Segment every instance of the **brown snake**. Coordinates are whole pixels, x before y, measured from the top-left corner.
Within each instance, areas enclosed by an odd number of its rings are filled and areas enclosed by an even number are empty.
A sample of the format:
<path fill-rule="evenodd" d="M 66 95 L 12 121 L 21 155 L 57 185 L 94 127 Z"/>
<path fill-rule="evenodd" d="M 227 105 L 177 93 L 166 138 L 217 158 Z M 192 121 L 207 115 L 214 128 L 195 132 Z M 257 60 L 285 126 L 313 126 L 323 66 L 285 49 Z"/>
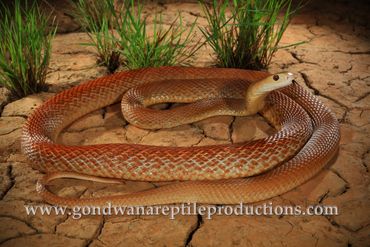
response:
<path fill-rule="evenodd" d="M 32 163 L 32 167 L 49 174 L 38 182 L 37 188 L 44 200 L 50 203 L 69 206 L 80 205 L 105 205 L 108 201 L 116 205 L 147 205 L 192 202 L 218 204 L 230 204 L 254 202 L 270 198 L 288 191 L 303 183 L 319 172 L 336 153 L 339 143 L 339 127 L 336 118 L 326 106 L 296 83 L 268 94 L 272 90 L 278 88 L 266 88 L 267 83 L 257 84 L 271 74 L 263 72 L 231 69 L 167 67 L 143 69 L 123 72 L 93 80 L 58 94 L 47 101 L 30 116 L 23 130 L 22 149 Z M 203 118 L 219 113 L 223 115 L 244 115 L 248 109 L 248 114 L 259 112 L 279 130 L 276 134 L 264 139 L 239 144 L 186 147 L 162 147 L 133 144 L 104 144 L 84 146 L 69 146 L 55 143 L 56 138 L 61 130 L 80 117 L 92 111 L 119 101 L 123 94 L 132 88 L 122 100 L 122 107 L 125 117 L 136 123 L 135 115 L 140 115 L 146 124 L 155 128 L 167 120 L 145 106 L 164 101 L 197 102 L 167 111 L 175 118 L 170 118 L 166 127 L 175 126 L 180 114 L 193 111 Z M 150 181 L 195 180 L 171 184 L 131 194 L 93 198 L 63 198 L 53 194 L 46 189 L 46 184 L 52 179 L 69 177 L 111 182 L 113 178 Z M 171 83 L 175 85 L 168 93 L 156 93 L 152 85 L 161 85 L 166 88 Z M 191 90 L 193 84 L 204 88 L 191 91 L 191 99 L 182 96 L 182 92 Z M 215 103 L 223 106 L 223 111 L 215 110 L 209 103 Z M 154 91 L 153 95 L 143 99 L 139 92 L 144 93 Z M 252 92 L 252 97 L 245 96 Z"/>

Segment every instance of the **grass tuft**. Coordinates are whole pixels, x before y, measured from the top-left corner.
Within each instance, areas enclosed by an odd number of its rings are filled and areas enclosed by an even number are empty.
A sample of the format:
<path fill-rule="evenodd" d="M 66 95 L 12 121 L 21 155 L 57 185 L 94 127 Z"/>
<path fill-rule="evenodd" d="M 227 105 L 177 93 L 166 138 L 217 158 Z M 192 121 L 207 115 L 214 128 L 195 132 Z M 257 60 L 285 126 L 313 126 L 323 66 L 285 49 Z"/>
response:
<path fill-rule="evenodd" d="M 152 26 L 152 30 L 149 30 L 146 20 L 142 18 L 142 5 L 138 3 L 134 4 L 133 0 L 126 10 L 118 19 L 120 23 L 116 25 L 120 40 L 119 38 L 120 51 L 125 59 L 125 64 L 129 69 L 133 69 L 145 67 L 154 67 L 176 65 L 188 65 L 193 55 L 200 47 L 196 45 L 191 46 L 190 43 L 194 41 L 195 36 L 194 31 L 196 20 L 187 28 L 184 24 L 180 13 L 176 19 L 172 22 L 168 28 L 164 27 L 161 14 L 155 14 Z"/>
<path fill-rule="evenodd" d="M 121 65 L 121 59 L 116 40 L 114 36 L 114 32 L 113 27 L 115 12 L 114 0 L 106 0 L 102 1 L 96 0 L 79 0 L 75 2 L 71 2 L 74 4 L 74 15 L 76 19 L 80 23 L 82 27 L 89 35 L 91 42 L 87 43 L 83 43 L 83 45 L 91 46 L 95 47 L 98 55 L 98 64 L 106 67 L 111 74 Z"/>
<path fill-rule="evenodd" d="M 113 28 L 113 24 L 114 22 L 112 14 L 111 16 L 112 6 L 114 9 L 114 0 L 70 0 L 70 2 L 74 8 L 72 12 L 73 17 L 79 22 L 82 28 L 87 31 L 94 31 L 97 29 L 101 29 L 104 25 L 108 25 L 110 29 Z"/>
<path fill-rule="evenodd" d="M 0 13 L 2 17 L 0 21 L 0 84 L 10 90 L 13 96 L 20 98 L 30 94 L 39 92 L 46 89 L 46 84 L 45 82 L 50 59 L 51 45 L 51 41 L 55 34 L 56 28 L 50 31 L 48 27 L 48 18 L 42 13 L 37 5 L 33 4 L 29 7 L 26 2 L 23 10 L 20 4 L 20 0 L 15 0 L 13 8 L 6 7 L 4 4 L 0 5 Z"/>
<path fill-rule="evenodd" d="M 102 1 L 104 4 L 97 0 L 79 0 L 75 3 L 78 19 L 84 24 L 92 42 L 85 44 L 96 47 L 99 59 L 99 63 L 107 67 L 112 74 L 122 63 L 126 68 L 133 69 L 147 67 L 154 67 L 170 65 L 188 65 L 194 53 L 198 50 L 200 46 L 192 46 L 188 45 L 195 39 L 194 30 L 196 21 L 187 28 L 180 15 L 173 22 L 168 28 L 165 28 L 160 14 L 154 14 L 154 24 L 150 28 L 142 14 L 143 6 L 139 1 L 125 0 L 118 10 L 115 9 L 114 0 L 110 0 Z M 96 13 L 102 13 L 97 19 Z"/>
<path fill-rule="evenodd" d="M 292 0 L 234 0 L 230 3 L 227 1 L 222 2 L 215 0 L 210 4 L 200 0 L 200 2 L 209 26 L 208 28 L 200 28 L 207 41 L 216 54 L 217 58 L 217 66 L 224 67 L 250 69 L 267 69 L 275 52 L 281 48 L 278 45 L 293 15 L 299 7 L 292 9 Z M 279 18 L 279 14 L 283 11 L 283 16 Z M 300 43 L 296 43 L 288 46 L 297 45 Z"/>

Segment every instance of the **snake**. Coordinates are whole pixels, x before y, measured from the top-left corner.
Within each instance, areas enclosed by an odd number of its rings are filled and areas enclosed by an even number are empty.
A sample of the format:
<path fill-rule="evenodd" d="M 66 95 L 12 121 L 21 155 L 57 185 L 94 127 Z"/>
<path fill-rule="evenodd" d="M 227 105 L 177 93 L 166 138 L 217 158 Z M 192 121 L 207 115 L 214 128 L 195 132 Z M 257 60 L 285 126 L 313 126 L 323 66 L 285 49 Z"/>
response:
<path fill-rule="evenodd" d="M 289 191 L 302 184 L 317 174 L 337 153 L 340 139 L 339 124 L 334 114 L 316 97 L 307 91 L 294 80 L 291 73 L 271 74 L 267 72 L 226 68 L 166 67 L 157 67 L 124 71 L 91 80 L 57 94 L 46 101 L 29 116 L 23 129 L 21 142 L 22 152 L 28 157 L 31 167 L 47 174 L 37 181 L 36 190 L 47 203 L 70 206 L 78 205 L 102 206 L 109 202 L 115 205 L 154 205 L 192 202 L 210 204 L 236 204 L 241 202 L 248 203 L 265 200 Z M 120 101 L 123 114 L 128 121 L 142 128 L 167 128 L 196 121 L 216 115 L 232 115 L 241 116 L 259 113 L 278 131 L 266 138 L 240 143 L 186 147 L 160 146 L 122 143 L 76 146 L 66 145 L 56 141 L 61 131 L 79 118 L 93 111 Z M 145 181 L 180 181 L 158 187 L 127 194 L 83 198 L 61 197 L 48 190 L 47 185 L 53 180 L 59 178 L 73 178 L 112 183 L 120 183 L 124 180 Z M 181 102 L 181 106 L 161 111 L 147 107 L 162 102 Z"/>

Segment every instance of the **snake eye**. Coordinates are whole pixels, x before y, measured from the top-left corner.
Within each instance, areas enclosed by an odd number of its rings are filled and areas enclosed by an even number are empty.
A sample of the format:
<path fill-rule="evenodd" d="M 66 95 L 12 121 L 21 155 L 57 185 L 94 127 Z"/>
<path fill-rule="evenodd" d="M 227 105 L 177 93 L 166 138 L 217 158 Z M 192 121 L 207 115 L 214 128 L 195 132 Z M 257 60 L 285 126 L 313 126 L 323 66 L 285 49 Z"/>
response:
<path fill-rule="evenodd" d="M 273 75 L 273 79 L 274 81 L 278 81 L 279 79 L 279 75 L 275 74 L 277 75 Z"/>

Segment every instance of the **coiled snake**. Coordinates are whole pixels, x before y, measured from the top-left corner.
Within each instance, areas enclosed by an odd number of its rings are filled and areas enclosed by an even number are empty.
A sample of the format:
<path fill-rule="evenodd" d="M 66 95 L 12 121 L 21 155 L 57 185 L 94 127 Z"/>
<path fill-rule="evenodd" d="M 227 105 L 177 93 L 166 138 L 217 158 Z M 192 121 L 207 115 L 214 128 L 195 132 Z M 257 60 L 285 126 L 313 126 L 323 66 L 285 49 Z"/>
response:
<path fill-rule="evenodd" d="M 31 162 L 32 167 L 48 174 L 38 182 L 37 188 L 44 200 L 50 203 L 69 206 L 78 205 L 104 205 L 108 201 L 116 205 L 147 205 L 192 202 L 218 204 L 229 204 L 254 202 L 270 198 L 288 191 L 303 183 L 319 172 L 336 153 L 339 143 L 339 128 L 337 120 L 330 110 L 316 98 L 293 81 L 291 73 L 284 73 L 273 76 L 265 72 L 234 69 L 169 67 L 162 67 L 125 71 L 93 80 L 57 94 L 33 112 L 23 129 L 22 142 L 22 149 Z M 278 129 L 277 133 L 264 139 L 239 144 L 185 147 L 162 147 L 132 144 L 105 144 L 82 146 L 69 146 L 56 143 L 56 138 L 61 130 L 78 118 L 92 111 L 119 101 L 124 93 L 122 108 L 125 118 L 136 125 L 153 128 L 168 127 L 195 121 L 214 115 L 244 115 L 259 112 Z M 111 182 L 111 178 L 150 181 L 190 180 L 130 194 L 95 198 L 62 198 L 46 190 L 46 184 L 52 179 L 69 177 Z M 174 102 L 195 103 L 160 112 L 145 107 L 160 102 Z M 168 89 L 167 93 L 161 90 Z"/>

